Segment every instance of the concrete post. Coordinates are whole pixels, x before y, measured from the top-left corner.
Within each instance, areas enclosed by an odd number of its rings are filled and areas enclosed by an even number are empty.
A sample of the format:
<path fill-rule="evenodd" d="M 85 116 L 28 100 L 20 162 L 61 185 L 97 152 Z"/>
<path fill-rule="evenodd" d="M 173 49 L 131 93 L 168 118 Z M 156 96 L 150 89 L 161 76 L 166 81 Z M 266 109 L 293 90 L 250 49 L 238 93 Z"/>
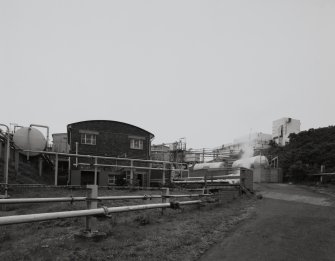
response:
<path fill-rule="evenodd" d="M 162 188 L 162 203 L 168 203 L 170 202 L 170 198 L 167 196 L 170 196 L 170 193 L 169 188 Z M 162 208 L 162 216 L 164 213 L 165 209 Z"/>
<path fill-rule="evenodd" d="M 98 188 L 98 186 L 96 185 L 87 185 L 87 209 L 96 209 L 97 207 Z M 92 230 L 91 226 L 93 217 L 89 216 L 86 216 L 85 229 L 86 232 L 91 232 Z"/>

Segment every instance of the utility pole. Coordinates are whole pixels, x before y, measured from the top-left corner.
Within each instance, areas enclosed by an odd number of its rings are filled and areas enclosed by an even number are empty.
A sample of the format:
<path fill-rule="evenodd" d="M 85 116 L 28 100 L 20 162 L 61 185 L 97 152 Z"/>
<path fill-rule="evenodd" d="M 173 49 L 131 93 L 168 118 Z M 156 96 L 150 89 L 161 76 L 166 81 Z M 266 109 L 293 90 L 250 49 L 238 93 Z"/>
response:
<path fill-rule="evenodd" d="M 10 130 L 8 126 L 4 124 L 0 124 L 0 126 L 6 127 L 7 131 L 7 143 L 6 150 L 5 167 L 5 198 L 9 197 L 8 196 L 8 175 L 9 163 L 10 145 Z"/>

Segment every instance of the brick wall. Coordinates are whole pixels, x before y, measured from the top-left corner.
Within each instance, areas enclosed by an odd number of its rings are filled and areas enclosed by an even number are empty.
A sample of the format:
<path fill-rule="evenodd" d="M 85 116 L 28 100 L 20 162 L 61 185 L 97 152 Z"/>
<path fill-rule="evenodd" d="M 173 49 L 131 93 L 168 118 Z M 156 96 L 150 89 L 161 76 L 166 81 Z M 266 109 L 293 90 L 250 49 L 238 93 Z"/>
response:
<path fill-rule="evenodd" d="M 78 154 L 114 157 L 121 158 L 117 160 L 105 159 L 98 159 L 98 164 L 119 165 L 130 166 L 130 161 L 122 159 L 123 158 L 141 159 L 150 160 L 150 152 L 151 140 L 153 136 L 151 133 L 135 126 L 120 122 L 100 120 L 95 120 L 93 121 L 86 121 L 74 123 L 68 125 L 68 138 L 70 150 L 70 153 L 76 153 L 76 142 L 78 142 Z M 94 170 L 94 160 L 90 159 L 78 158 L 79 163 L 90 163 L 90 166 L 81 166 L 77 168 L 73 167 L 75 159 L 71 159 L 72 163 L 72 175 L 71 184 L 81 184 L 81 171 L 90 171 Z M 99 177 L 99 185 L 107 185 L 108 181 L 108 174 L 114 172 L 118 175 L 125 174 L 126 169 L 118 168 L 118 170 L 107 167 L 98 167 Z M 93 134 L 96 135 L 96 145 L 84 144 L 81 143 L 81 137 L 83 133 Z M 134 173 L 134 183 L 137 178 L 136 172 L 143 174 L 142 186 L 146 186 L 149 182 L 148 177 L 149 171 L 137 169 Z M 134 149 L 130 147 L 130 142 L 133 138 L 143 140 L 143 149 Z M 134 161 L 133 166 L 144 167 L 150 167 L 150 163 L 138 162 Z"/>

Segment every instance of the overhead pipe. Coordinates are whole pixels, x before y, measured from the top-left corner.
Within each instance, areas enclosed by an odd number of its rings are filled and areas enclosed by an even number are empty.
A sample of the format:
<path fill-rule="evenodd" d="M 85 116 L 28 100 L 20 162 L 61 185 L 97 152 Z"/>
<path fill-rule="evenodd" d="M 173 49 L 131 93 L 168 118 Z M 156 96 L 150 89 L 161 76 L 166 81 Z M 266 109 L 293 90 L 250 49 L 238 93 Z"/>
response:
<path fill-rule="evenodd" d="M 46 128 L 47 130 L 47 142 L 46 146 L 48 149 L 49 141 L 49 126 L 36 124 L 30 124 L 30 127 L 34 127 L 32 126 Z"/>
<path fill-rule="evenodd" d="M 187 165 L 186 163 L 182 163 L 165 161 L 148 160 L 144 160 L 127 158 L 121 159 L 122 158 L 112 157 L 101 156 L 91 155 L 76 154 L 64 153 L 57 153 L 59 155 L 59 156 L 85 158 L 93 158 L 97 157 L 100 159 L 120 160 L 128 160 L 128 161 L 132 160 L 135 162 L 155 163 L 165 163 L 172 164 Z M 28 152 L 44 154 L 49 155 L 55 155 L 56 153 L 57 152 L 40 151 L 28 150 L 23 150 L 23 152 Z"/>
<path fill-rule="evenodd" d="M 14 125 L 14 134 L 16 132 L 16 128 L 23 128 L 23 126 L 19 125 Z"/>

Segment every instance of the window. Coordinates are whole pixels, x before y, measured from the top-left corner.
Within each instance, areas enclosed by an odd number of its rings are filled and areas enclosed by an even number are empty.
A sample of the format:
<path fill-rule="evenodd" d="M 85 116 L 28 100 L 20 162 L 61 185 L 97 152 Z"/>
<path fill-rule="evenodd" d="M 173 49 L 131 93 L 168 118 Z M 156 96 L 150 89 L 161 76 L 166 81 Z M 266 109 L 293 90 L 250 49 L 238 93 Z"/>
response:
<path fill-rule="evenodd" d="M 130 139 L 130 148 L 133 149 L 141 149 L 142 151 L 143 147 L 143 140 L 141 139 L 137 139 L 134 138 Z"/>
<path fill-rule="evenodd" d="M 82 133 L 81 136 L 81 144 L 96 145 L 96 135 L 94 134 Z"/>
<path fill-rule="evenodd" d="M 108 177 L 108 185 L 115 185 L 116 183 L 116 176 L 112 174 L 109 174 Z"/>

